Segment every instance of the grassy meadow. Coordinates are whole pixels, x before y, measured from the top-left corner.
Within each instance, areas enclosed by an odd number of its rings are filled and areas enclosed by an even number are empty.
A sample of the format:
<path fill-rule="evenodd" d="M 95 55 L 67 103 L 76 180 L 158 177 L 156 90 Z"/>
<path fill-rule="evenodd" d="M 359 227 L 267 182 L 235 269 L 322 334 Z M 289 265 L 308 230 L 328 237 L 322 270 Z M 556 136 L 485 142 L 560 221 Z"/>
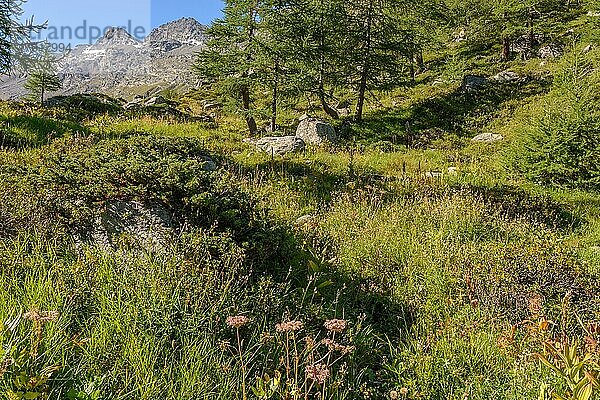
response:
<path fill-rule="evenodd" d="M 550 393 L 569 397 L 585 374 L 597 372 L 600 308 L 600 194 L 596 189 L 550 188 L 525 179 L 506 165 L 529 116 L 554 97 L 546 74 L 561 67 L 558 61 L 544 67 L 518 62 L 494 68 L 514 68 L 532 78 L 517 89 L 503 85 L 473 94 L 457 90 L 465 66 L 447 69 L 447 81 L 433 86 L 436 71 L 425 72 L 412 85 L 389 93 L 339 145 L 273 158 L 242 142 L 245 137 L 242 120 L 222 114 L 212 124 L 113 113 L 106 109 L 40 108 L 26 104 L 1 103 L 0 201 L 0 397 L 10 399 L 483 399 L 547 399 Z M 159 245 L 125 230 L 106 248 L 90 237 L 102 211 L 122 202 L 134 202 L 168 211 L 172 225 Z M 471 143 L 470 138 L 481 132 L 500 132 L 507 140 L 493 144 Z M 415 131 L 429 133 L 414 141 L 407 130 L 407 120 Z M 206 170 L 204 156 L 212 157 L 219 169 Z M 294 112 L 281 118 L 293 122 Z M 484 65 L 481 73 L 496 73 Z M 597 389 L 586 399 L 598 399 Z"/>

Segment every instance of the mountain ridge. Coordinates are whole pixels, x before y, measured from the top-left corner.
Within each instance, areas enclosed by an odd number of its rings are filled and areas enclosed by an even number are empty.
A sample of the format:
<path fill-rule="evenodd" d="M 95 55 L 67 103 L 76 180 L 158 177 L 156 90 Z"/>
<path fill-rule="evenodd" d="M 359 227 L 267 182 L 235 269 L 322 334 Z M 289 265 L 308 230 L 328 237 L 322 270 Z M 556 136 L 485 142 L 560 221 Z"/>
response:
<path fill-rule="evenodd" d="M 196 54 L 206 43 L 205 26 L 193 18 L 185 17 L 162 25 L 152 30 L 144 40 L 137 40 L 123 27 L 114 27 L 106 30 L 103 36 L 91 45 L 78 45 L 68 53 L 59 61 L 57 71 L 63 82 L 62 90 L 52 94 L 66 95 L 80 93 L 98 93 L 121 97 L 131 97 L 155 92 L 166 89 L 181 89 L 197 87 L 198 80 L 191 69 Z M 27 94 L 23 86 L 26 76 L 12 76 L 0 81 L 0 99 L 19 99 Z"/>

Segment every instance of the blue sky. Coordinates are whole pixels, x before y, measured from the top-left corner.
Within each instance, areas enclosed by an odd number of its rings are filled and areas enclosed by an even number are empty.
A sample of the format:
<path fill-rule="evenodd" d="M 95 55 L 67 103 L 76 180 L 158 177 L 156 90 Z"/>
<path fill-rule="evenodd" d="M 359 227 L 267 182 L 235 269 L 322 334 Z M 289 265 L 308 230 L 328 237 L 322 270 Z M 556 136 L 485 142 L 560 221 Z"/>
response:
<path fill-rule="evenodd" d="M 49 29 L 42 33 L 40 39 L 46 39 L 56 43 L 74 44 L 94 42 L 97 38 L 99 32 L 110 26 L 124 26 L 133 34 L 139 38 L 146 35 L 153 28 L 170 21 L 183 17 L 192 17 L 205 24 L 209 24 L 213 19 L 219 17 L 223 5 L 222 0 L 28 0 L 24 7 L 24 13 L 23 18 L 28 18 L 33 15 L 38 22 L 48 21 Z"/>

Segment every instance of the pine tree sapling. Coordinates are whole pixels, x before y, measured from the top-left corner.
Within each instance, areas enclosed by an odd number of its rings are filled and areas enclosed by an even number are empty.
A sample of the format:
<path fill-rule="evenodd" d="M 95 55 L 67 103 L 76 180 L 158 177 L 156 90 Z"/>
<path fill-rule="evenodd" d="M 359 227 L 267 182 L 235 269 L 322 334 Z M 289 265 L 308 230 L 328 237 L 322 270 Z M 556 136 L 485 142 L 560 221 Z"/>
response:
<path fill-rule="evenodd" d="M 511 164 L 515 170 L 531 181 L 546 185 L 565 187 L 600 188 L 600 110 L 597 94 L 599 83 L 599 76 L 581 54 L 575 54 L 568 58 L 567 63 L 562 72 L 555 79 L 555 87 L 521 131 L 510 158 Z"/>

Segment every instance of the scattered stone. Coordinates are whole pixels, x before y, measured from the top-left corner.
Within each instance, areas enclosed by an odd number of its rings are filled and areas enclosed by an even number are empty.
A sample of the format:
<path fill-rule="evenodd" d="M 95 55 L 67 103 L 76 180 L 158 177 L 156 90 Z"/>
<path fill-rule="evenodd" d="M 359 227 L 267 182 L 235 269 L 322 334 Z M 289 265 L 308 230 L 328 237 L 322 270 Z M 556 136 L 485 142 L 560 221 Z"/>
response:
<path fill-rule="evenodd" d="M 544 36 L 540 34 L 533 35 L 533 38 L 528 34 L 519 37 L 511 43 L 510 51 L 513 53 L 521 54 L 520 55 L 525 58 L 529 58 L 533 54 L 533 49 L 541 44 L 544 40 Z"/>
<path fill-rule="evenodd" d="M 222 105 L 219 103 L 206 103 L 205 105 L 204 103 L 203 109 L 204 111 L 208 111 L 220 108 Z"/>
<path fill-rule="evenodd" d="M 600 12 L 596 11 L 588 11 L 587 16 L 592 17 L 600 17 Z"/>
<path fill-rule="evenodd" d="M 467 75 L 463 78 L 463 82 L 461 86 L 461 90 L 469 92 L 477 90 L 487 85 L 488 83 L 488 79 L 482 76 L 471 75 Z"/>
<path fill-rule="evenodd" d="M 563 47 L 557 44 L 550 44 L 540 48 L 538 52 L 539 57 L 543 59 L 549 59 L 561 57 L 563 54 Z"/>
<path fill-rule="evenodd" d="M 458 175 L 459 169 L 456 167 L 449 167 L 448 170 L 448 174 L 453 176 Z"/>
<path fill-rule="evenodd" d="M 497 74 L 491 78 L 492 80 L 502 84 L 519 83 L 524 82 L 525 80 L 526 79 L 522 77 L 516 73 L 515 72 L 506 70 L 501 72 Z"/>
<path fill-rule="evenodd" d="M 160 96 L 153 96 L 146 101 L 145 100 L 144 105 L 148 107 L 155 106 L 159 105 L 166 104 L 170 103 L 164 97 Z"/>
<path fill-rule="evenodd" d="M 583 53 L 587 53 L 591 51 L 593 48 L 592 44 L 590 44 L 586 46 L 582 51 Z"/>
<path fill-rule="evenodd" d="M 463 27 L 462 29 L 453 33 L 453 36 L 454 42 L 459 43 L 467 40 L 467 36 L 466 31 Z"/>
<path fill-rule="evenodd" d="M 431 172 L 426 172 L 423 177 L 435 179 L 440 178 L 444 175 L 443 174 L 441 171 L 429 171 Z"/>
<path fill-rule="evenodd" d="M 294 136 L 274 136 L 272 137 L 265 137 L 258 139 L 244 139 L 244 142 L 252 144 L 265 153 L 276 155 L 283 155 L 290 153 L 302 151 L 305 147 L 305 143 L 301 138 Z"/>
<path fill-rule="evenodd" d="M 331 125 L 315 118 L 312 118 L 307 115 L 303 115 L 300 119 L 300 123 L 296 132 L 296 137 L 301 139 L 306 145 L 321 145 L 325 143 L 335 143 L 337 140 L 337 136 L 335 128 Z"/>
<path fill-rule="evenodd" d="M 308 214 L 309 215 L 305 215 L 298 218 L 294 223 L 295 226 L 303 226 L 311 222 L 314 218 L 312 215 Z"/>
<path fill-rule="evenodd" d="M 489 133 L 483 133 L 479 135 L 478 135 L 472 139 L 472 142 L 485 143 L 493 143 L 498 142 L 503 140 L 504 138 L 503 136 L 499 134 Z"/>

